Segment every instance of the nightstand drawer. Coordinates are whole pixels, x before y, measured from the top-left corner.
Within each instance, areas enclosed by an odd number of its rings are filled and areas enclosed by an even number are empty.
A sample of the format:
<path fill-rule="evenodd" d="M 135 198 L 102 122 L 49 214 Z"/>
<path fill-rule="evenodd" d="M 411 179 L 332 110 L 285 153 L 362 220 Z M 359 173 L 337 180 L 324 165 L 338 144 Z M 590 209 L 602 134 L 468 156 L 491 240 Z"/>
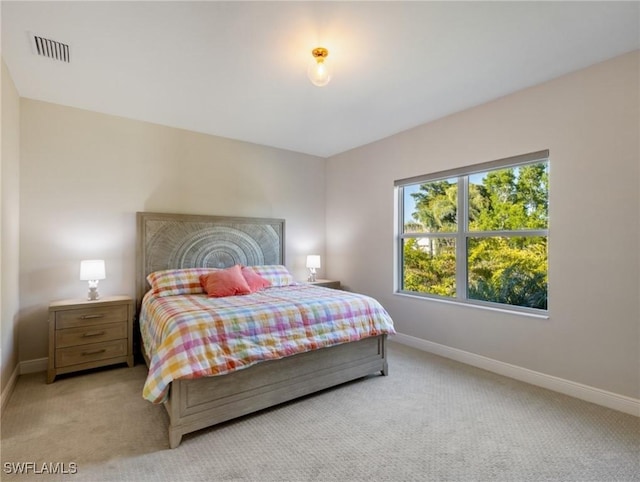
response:
<path fill-rule="evenodd" d="M 127 346 L 127 339 L 118 340 L 100 343 L 56 349 L 55 360 L 55 366 L 58 368 L 117 357 L 126 357 L 128 353 Z"/>
<path fill-rule="evenodd" d="M 128 306 L 123 304 L 112 306 L 103 306 L 95 305 L 87 308 L 58 311 L 55 315 L 55 325 L 56 329 L 68 328 L 124 321 L 128 321 Z"/>
<path fill-rule="evenodd" d="M 56 330 L 56 348 L 62 348 L 73 346 L 82 345 L 120 339 L 127 339 L 128 324 L 125 320 L 124 322 L 113 323 L 72 328 L 61 330 Z"/>

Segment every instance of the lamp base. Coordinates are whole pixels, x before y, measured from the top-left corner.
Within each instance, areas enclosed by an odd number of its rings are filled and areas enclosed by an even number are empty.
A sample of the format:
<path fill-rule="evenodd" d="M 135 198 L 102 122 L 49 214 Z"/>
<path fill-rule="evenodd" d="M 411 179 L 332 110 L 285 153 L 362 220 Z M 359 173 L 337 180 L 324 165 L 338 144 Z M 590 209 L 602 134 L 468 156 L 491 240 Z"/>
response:
<path fill-rule="evenodd" d="M 311 271 L 308 277 L 307 281 L 310 282 L 316 282 L 316 274 L 315 269 L 312 271 Z"/>
<path fill-rule="evenodd" d="M 97 289 L 97 287 L 90 287 L 88 293 L 88 295 L 87 300 L 91 300 L 90 301 L 99 299 L 99 293 Z"/>

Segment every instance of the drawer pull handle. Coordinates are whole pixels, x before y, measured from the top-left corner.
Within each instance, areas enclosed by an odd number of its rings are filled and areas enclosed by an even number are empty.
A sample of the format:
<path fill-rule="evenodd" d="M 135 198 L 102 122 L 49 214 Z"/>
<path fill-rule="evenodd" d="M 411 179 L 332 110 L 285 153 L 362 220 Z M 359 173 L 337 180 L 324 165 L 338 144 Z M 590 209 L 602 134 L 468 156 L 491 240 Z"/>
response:
<path fill-rule="evenodd" d="M 94 355 L 106 352 L 106 349 L 99 349 L 97 350 L 82 352 L 82 356 L 85 356 Z"/>
<path fill-rule="evenodd" d="M 93 332 L 88 332 L 83 334 L 82 336 L 85 337 L 89 337 L 100 336 L 105 334 L 105 331 L 95 331 Z"/>
<path fill-rule="evenodd" d="M 87 319 L 91 319 L 102 318 L 104 317 L 104 314 L 93 314 L 89 315 L 84 315 L 79 318 L 85 320 Z"/>

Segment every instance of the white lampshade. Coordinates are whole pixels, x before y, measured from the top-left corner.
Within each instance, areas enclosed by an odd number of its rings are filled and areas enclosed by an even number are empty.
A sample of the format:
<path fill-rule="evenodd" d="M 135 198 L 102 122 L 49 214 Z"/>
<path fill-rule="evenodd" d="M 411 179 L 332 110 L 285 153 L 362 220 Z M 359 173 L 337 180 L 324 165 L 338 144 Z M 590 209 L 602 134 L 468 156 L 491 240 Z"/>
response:
<path fill-rule="evenodd" d="M 104 260 L 81 260 L 80 276 L 80 280 L 102 280 L 106 278 L 105 264 Z"/>
<path fill-rule="evenodd" d="M 307 256 L 306 267 L 308 268 L 312 268 L 316 269 L 321 267 L 321 259 L 320 255 L 309 255 Z"/>

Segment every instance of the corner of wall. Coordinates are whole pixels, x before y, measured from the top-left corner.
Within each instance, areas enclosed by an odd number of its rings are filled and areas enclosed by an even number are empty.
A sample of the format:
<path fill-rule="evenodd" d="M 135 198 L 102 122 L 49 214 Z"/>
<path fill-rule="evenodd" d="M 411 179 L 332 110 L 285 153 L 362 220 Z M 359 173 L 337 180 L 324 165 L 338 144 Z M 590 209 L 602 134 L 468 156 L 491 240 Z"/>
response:
<path fill-rule="evenodd" d="M 0 222 L 2 234 L 0 242 L 0 342 L 0 361 L 1 365 L 0 386 L 2 393 L 2 406 L 8 397 L 12 388 L 18 368 L 17 315 L 19 308 L 19 198 L 20 124 L 20 102 L 18 93 L 5 62 L 1 58 L 1 97 L 0 108 L 1 112 L 0 129 L 2 140 L 0 156 Z"/>

